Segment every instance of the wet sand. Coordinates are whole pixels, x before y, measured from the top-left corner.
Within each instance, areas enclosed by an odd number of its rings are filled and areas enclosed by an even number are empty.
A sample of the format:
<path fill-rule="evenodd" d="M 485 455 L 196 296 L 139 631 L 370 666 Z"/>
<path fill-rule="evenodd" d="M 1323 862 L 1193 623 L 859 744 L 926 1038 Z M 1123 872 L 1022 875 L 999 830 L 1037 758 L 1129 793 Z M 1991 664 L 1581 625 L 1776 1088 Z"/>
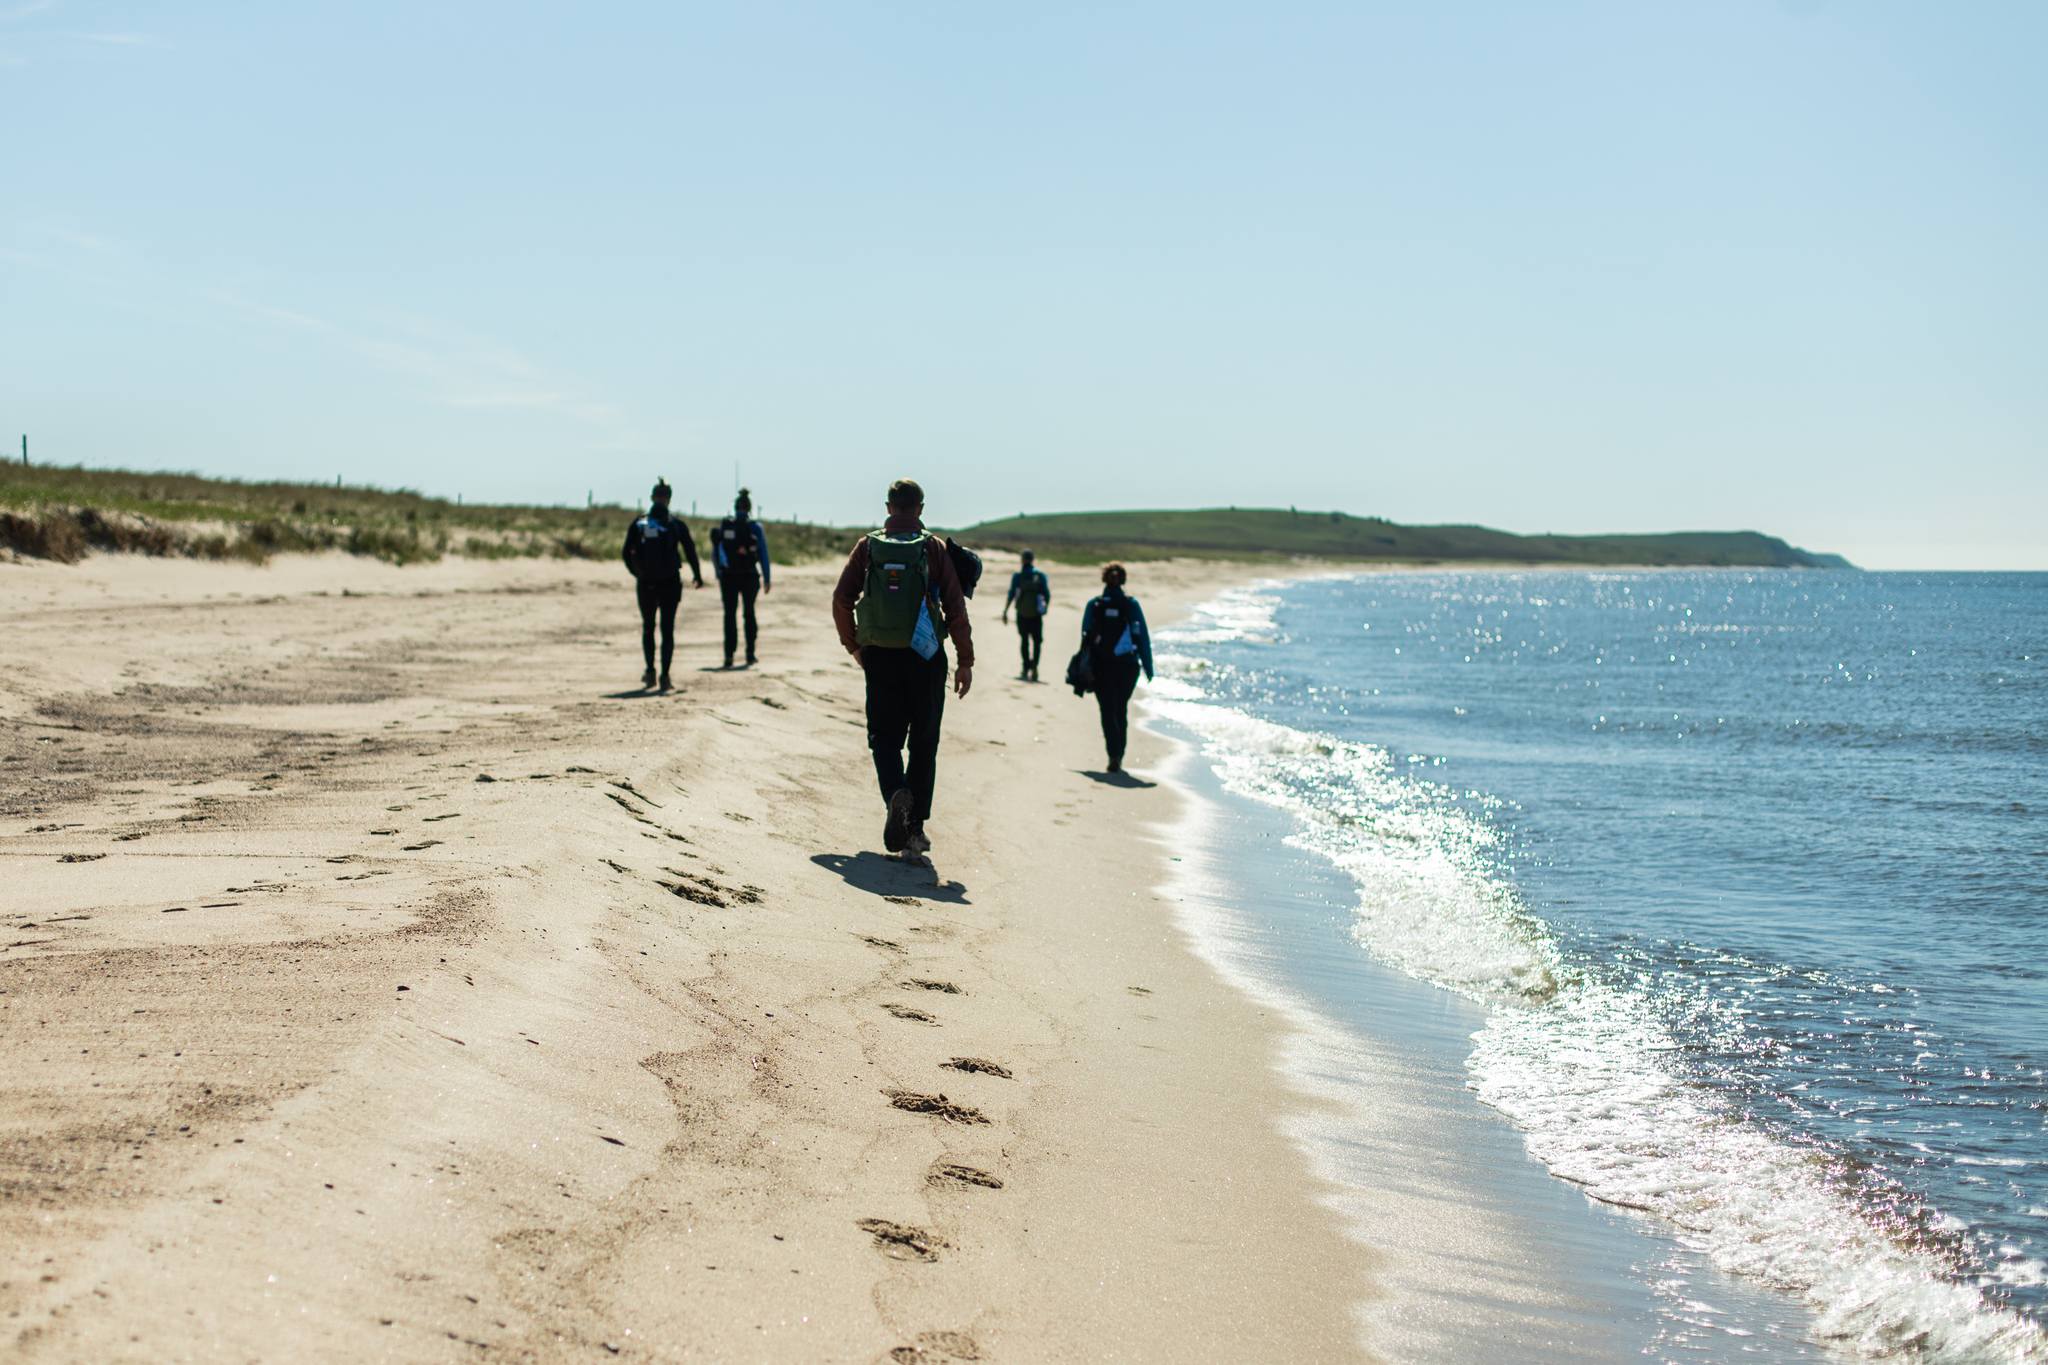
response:
<path fill-rule="evenodd" d="M 686 594 L 674 696 L 642 695 L 631 588 L 613 565 L 457 562 L 402 570 L 336 557 L 286 559 L 263 569 L 113 557 L 0 571 L 0 1341 L 26 1360 L 263 1358 L 848 1360 L 1337 1359 L 1363 1355 L 1356 1305 L 1375 1292 L 1373 1257 L 1347 1239 L 1275 1116 L 1298 1106 L 1272 1072 L 1275 1024 L 1190 952 L 1162 895 L 1175 793 L 1103 782 L 1094 707 L 1057 684 L 1090 580 L 1056 568 L 1043 685 L 1016 682 L 1014 634 L 980 603 L 976 689 L 948 707 L 930 872 L 884 860 L 856 672 L 830 633 L 827 565 L 778 573 L 756 670 L 719 672 L 715 592 Z M 1134 585 L 1156 625 L 1220 585 L 1215 567 L 1145 567 Z M 1133 767 L 1160 764 L 1167 741 L 1135 731 Z"/>

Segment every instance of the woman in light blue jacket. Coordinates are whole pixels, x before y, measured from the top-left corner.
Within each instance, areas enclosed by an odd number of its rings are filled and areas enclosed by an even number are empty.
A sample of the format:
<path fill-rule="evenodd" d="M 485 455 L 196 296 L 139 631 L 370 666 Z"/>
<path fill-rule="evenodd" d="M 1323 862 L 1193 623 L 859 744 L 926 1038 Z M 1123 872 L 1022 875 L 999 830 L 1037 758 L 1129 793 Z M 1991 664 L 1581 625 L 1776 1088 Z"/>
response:
<path fill-rule="evenodd" d="M 1128 731 L 1128 705 L 1141 670 L 1149 682 L 1153 675 L 1151 643 L 1140 603 L 1125 592 L 1127 572 L 1121 563 L 1111 563 L 1102 570 L 1103 592 L 1085 606 L 1082 628 L 1082 647 L 1090 655 L 1108 760 L 1108 772 L 1121 772 Z"/>

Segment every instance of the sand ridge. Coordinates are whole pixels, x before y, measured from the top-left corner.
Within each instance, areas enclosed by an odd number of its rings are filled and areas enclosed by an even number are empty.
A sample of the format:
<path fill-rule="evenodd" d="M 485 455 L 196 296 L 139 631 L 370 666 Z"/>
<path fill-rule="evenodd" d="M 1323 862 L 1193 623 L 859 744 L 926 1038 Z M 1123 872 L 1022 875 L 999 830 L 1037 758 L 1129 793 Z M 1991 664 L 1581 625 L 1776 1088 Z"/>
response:
<path fill-rule="evenodd" d="M 856 671 L 831 638 L 828 566 L 783 571 L 764 603 L 761 668 L 719 672 L 715 593 L 686 594 L 674 696 L 641 695 L 631 592 L 614 565 L 457 563 L 402 570 L 322 555 L 257 568 L 101 558 L 73 568 L 0 565 L 0 1058 L 0 1337 L 27 1359 L 407 1358 L 810 1360 L 1332 1359 L 1356 1352 L 1350 1303 L 1371 1287 L 1369 1259 L 1340 1236 L 1271 1116 L 1287 1104 L 1270 1070 L 1270 1026 L 1184 949 L 1157 894 L 1168 789 L 1105 784 L 1092 702 L 1014 680 L 1014 633 L 994 620 L 1008 566 L 990 564 L 974 695 L 948 704 L 930 871 L 883 858 Z M 1133 586 L 1156 622 L 1219 585 L 1213 567 L 1145 566 Z M 1088 580 L 1054 566 L 1046 675 L 1071 651 Z M 1138 733 L 1131 758 L 1141 773 L 1162 742 Z"/>

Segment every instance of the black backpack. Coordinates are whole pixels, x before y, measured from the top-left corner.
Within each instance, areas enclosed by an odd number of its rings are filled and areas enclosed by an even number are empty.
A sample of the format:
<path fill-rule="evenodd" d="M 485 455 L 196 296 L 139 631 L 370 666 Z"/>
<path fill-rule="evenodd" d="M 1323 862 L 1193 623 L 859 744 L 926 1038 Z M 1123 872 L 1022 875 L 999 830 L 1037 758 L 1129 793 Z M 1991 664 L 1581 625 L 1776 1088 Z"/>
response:
<path fill-rule="evenodd" d="M 977 554 L 949 537 L 945 540 L 945 546 L 961 586 L 963 596 L 971 598 L 982 574 L 982 562 Z"/>
<path fill-rule="evenodd" d="M 732 568 L 745 569 L 754 567 L 757 559 L 757 543 L 754 535 L 752 522 L 728 516 L 720 522 L 716 535 L 724 550 L 727 564 Z"/>
<path fill-rule="evenodd" d="M 653 579 L 678 572 L 678 553 L 679 533 L 673 518 L 658 518 L 651 511 L 634 522 L 634 556 L 638 577 Z"/>

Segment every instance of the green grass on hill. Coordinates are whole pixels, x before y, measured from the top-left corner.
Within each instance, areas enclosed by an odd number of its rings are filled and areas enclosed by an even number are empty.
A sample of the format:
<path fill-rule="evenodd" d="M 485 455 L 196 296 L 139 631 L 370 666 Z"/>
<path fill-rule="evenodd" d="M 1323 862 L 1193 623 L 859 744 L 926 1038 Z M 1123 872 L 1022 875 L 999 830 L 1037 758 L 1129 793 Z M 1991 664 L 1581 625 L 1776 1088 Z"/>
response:
<path fill-rule="evenodd" d="M 970 544 L 1013 550 L 1029 547 L 1050 558 L 1084 561 L 1202 556 L 1267 559 L 1303 557 L 1411 563 L 1466 562 L 1787 567 L 1836 567 L 1840 559 L 1800 550 L 1777 538 L 1751 531 L 1582 536 L 1518 535 L 1475 525 L 1411 526 L 1334 512 L 1231 508 L 1225 509 L 1075 513 L 1021 516 L 982 523 L 959 533 Z"/>
<path fill-rule="evenodd" d="M 583 508 L 457 503 L 411 492 L 325 484 L 249 483 L 175 473 L 153 473 L 0 463 L 0 549 L 70 563 L 93 549 L 259 562 L 281 552 L 339 550 L 402 564 L 436 560 L 444 555 L 605 559 L 617 556 L 634 509 L 612 506 Z M 845 552 L 853 533 L 805 523 L 765 522 L 775 561 L 793 563 Z M 715 518 L 689 518 L 704 553 Z"/>

